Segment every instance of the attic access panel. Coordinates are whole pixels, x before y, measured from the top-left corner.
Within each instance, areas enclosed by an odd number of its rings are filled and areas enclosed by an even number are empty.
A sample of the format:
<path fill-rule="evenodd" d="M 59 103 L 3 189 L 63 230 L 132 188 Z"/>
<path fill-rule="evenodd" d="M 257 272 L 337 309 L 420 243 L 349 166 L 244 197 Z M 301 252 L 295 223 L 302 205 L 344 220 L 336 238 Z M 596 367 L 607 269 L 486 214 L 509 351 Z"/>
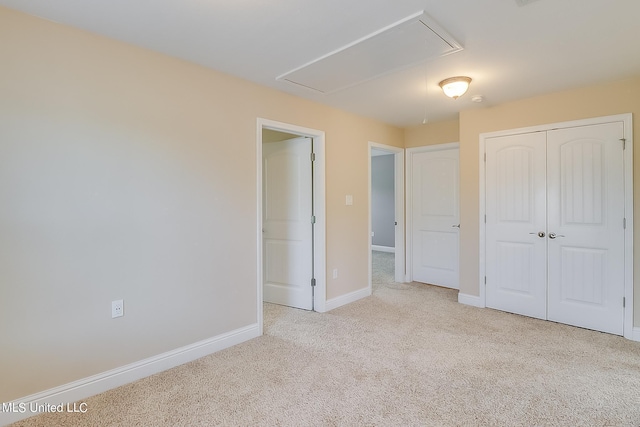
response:
<path fill-rule="evenodd" d="M 427 60 L 457 52 L 464 48 L 424 12 L 419 12 L 302 66 L 277 77 L 278 80 L 309 88 L 325 94 L 329 94 L 411 66 Z"/>

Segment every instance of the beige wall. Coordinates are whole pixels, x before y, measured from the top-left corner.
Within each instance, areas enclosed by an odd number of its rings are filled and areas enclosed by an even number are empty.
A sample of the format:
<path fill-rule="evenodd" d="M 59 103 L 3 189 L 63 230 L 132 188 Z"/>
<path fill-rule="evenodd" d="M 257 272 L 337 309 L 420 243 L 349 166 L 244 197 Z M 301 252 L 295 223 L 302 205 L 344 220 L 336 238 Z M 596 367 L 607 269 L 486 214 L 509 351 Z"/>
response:
<path fill-rule="evenodd" d="M 638 167 L 640 156 L 637 139 L 640 134 L 636 120 L 640 115 L 640 76 L 627 80 L 557 93 L 505 104 L 491 108 L 463 111 L 460 115 L 460 132 L 461 194 L 461 292 L 471 295 L 478 295 L 479 242 L 478 238 L 479 228 L 479 153 L 478 146 L 480 133 L 603 116 L 627 113 L 634 113 L 634 132 L 636 139 L 634 146 L 634 170 Z M 640 177 L 635 173 L 634 180 L 634 221 L 637 226 L 640 212 Z M 634 325 L 640 326 L 640 281 L 634 278 Z M 634 258 L 634 269 L 640 272 L 640 251 L 636 250 Z M 638 233 L 634 234 L 634 246 L 640 249 Z"/>
<path fill-rule="evenodd" d="M 327 281 L 327 299 L 367 287 L 367 182 L 368 140 L 395 146 L 403 146 L 403 130 L 277 92 L 211 70 L 54 23 L 0 8 L 0 265 L 0 401 L 5 402 L 256 323 L 256 118 L 260 117 L 326 131 L 327 181 L 327 269 L 340 268 L 340 279 Z M 110 300 L 125 300 L 125 317 L 110 319 Z M 344 206 L 344 194 L 354 195 L 354 206 Z"/>
<path fill-rule="evenodd" d="M 405 148 L 409 148 L 430 145 L 455 142 L 459 142 L 459 120 L 450 120 L 411 127 L 405 129 Z"/>

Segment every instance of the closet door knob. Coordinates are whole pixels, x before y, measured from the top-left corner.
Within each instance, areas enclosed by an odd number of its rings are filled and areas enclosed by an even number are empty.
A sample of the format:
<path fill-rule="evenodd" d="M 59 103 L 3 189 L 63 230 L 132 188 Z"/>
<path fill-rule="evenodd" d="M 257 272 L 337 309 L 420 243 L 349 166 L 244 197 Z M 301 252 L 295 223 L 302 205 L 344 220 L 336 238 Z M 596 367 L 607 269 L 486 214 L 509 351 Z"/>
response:
<path fill-rule="evenodd" d="M 532 234 L 536 234 L 539 235 L 537 236 L 541 238 L 545 237 L 545 233 L 543 231 L 537 232 L 539 233 L 532 232 L 528 234 L 534 235 Z"/>

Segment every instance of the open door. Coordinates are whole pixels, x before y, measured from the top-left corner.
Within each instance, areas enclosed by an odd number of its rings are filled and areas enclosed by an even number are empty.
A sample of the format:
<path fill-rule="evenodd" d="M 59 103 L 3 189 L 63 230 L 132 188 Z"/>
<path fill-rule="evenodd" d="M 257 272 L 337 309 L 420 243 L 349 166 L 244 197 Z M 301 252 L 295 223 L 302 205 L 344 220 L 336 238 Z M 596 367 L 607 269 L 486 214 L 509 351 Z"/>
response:
<path fill-rule="evenodd" d="M 312 199 L 312 138 L 301 137 L 277 142 L 265 143 L 263 147 L 263 269 L 263 301 L 309 310 L 313 309 L 313 224 Z"/>

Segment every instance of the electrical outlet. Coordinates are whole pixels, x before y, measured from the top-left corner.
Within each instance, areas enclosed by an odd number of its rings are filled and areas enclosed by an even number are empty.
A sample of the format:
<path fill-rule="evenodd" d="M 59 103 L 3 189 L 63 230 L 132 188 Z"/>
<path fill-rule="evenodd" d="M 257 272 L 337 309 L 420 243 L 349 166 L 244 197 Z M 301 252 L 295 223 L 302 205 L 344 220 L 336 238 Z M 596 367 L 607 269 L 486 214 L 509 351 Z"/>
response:
<path fill-rule="evenodd" d="M 124 309 L 123 300 L 115 300 L 113 301 L 112 302 L 112 318 L 122 317 L 124 314 Z"/>

